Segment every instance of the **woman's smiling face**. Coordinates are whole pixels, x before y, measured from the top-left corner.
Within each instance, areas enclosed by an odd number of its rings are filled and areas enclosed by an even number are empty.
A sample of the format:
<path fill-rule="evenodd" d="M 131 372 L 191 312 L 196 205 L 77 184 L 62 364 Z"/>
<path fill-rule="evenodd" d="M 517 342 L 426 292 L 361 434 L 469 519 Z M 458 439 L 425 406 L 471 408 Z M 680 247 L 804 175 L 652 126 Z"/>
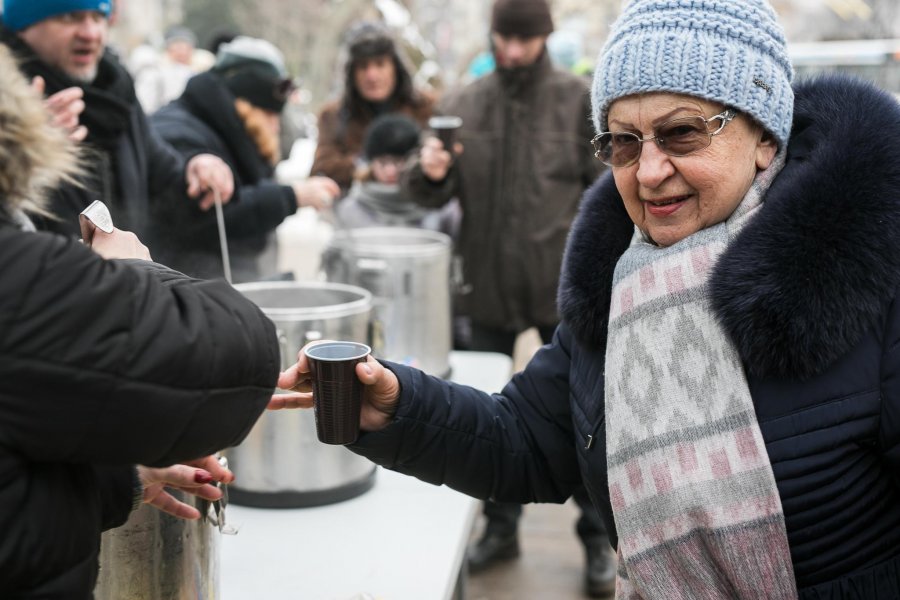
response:
<path fill-rule="evenodd" d="M 663 153 L 654 141 L 643 142 L 640 158 L 630 166 L 612 168 L 615 182 L 632 221 L 659 246 L 669 246 L 701 230 L 726 220 L 740 203 L 749 189 L 757 172 L 768 167 L 777 152 L 776 143 L 748 116 L 739 113 L 712 141 L 709 146 L 686 156 L 674 157 Z M 706 118 L 723 112 L 723 105 L 688 96 L 669 93 L 653 93 L 620 98 L 611 104 L 608 115 L 608 127 L 611 132 L 632 132 L 643 138 L 654 136 L 654 128 L 672 119 L 700 115 Z M 722 124 L 720 120 L 710 121 L 710 129 L 714 130 Z"/>

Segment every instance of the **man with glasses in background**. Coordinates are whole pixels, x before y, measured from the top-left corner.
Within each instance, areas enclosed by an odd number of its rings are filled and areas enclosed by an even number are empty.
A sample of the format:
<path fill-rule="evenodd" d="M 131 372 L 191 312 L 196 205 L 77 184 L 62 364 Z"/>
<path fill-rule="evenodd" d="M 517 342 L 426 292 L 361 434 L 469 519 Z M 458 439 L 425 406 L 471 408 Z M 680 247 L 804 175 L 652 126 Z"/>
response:
<path fill-rule="evenodd" d="M 556 294 L 565 240 L 584 191 L 603 168 L 592 156 L 589 142 L 593 136 L 587 81 L 553 67 L 545 43 L 554 26 L 546 0 L 496 0 L 492 9 L 491 38 L 497 69 L 442 100 L 436 112 L 461 117 L 463 123 L 457 135 L 461 148 L 445 148 L 437 138 L 426 139 L 416 164 L 403 174 L 410 197 L 426 207 L 439 207 L 457 196 L 463 211 L 458 250 L 463 259 L 464 280 L 469 291 L 462 310 L 471 318 L 471 349 L 512 354 L 517 336 L 528 328 L 536 327 L 544 343 L 549 343 L 558 321 Z M 586 592 L 593 597 L 613 593 L 615 566 L 606 531 L 583 488 L 573 495 L 583 511 L 576 527 L 587 553 Z M 522 505 L 490 502 L 485 503 L 486 528 L 483 535 L 468 553 L 469 567 L 474 572 L 519 554 L 517 531 Z"/>
<path fill-rule="evenodd" d="M 49 208 L 58 219 L 44 218 L 39 227 L 70 235 L 79 235 L 78 214 L 94 200 L 104 201 L 118 227 L 143 235 L 148 225 L 151 204 L 170 198 L 175 201 L 198 201 L 202 210 L 212 208 L 216 195 L 224 202 L 230 201 L 234 188 L 231 171 L 222 160 L 209 154 L 197 154 L 185 162 L 152 132 L 136 97 L 133 80 L 115 56 L 107 50 L 111 0 L 56 0 L 52 2 L 37 2 L 33 0 L 4 0 L 0 41 L 11 49 L 19 61 L 23 72 L 48 95 L 46 105 L 60 126 L 69 129 L 73 138 L 81 142 L 84 152 L 83 173 L 77 183 L 65 183 L 53 194 Z"/>

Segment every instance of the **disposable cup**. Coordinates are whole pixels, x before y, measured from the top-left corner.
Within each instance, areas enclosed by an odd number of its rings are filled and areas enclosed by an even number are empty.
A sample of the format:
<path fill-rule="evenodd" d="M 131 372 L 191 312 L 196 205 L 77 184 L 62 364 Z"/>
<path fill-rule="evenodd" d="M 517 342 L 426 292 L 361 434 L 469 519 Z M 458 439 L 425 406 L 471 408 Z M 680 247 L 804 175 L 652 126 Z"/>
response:
<path fill-rule="evenodd" d="M 463 122 L 461 118 L 457 116 L 434 116 L 429 119 L 428 124 L 430 128 L 440 140 L 447 151 L 453 153 L 453 149 L 456 139 L 457 130 L 461 127 Z"/>
<path fill-rule="evenodd" d="M 340 445 L 353 443 L 358 438 L 360 414 L 364 386 L 359 380 L 355 371 L 356 363 L 365 362 L 372 349 L 368 346 L 357 342 L 339 341 L 326 341 L 308 345 L 304 351 L 308 359 L 311 376 L 317 437 L 322 443 Z"/>

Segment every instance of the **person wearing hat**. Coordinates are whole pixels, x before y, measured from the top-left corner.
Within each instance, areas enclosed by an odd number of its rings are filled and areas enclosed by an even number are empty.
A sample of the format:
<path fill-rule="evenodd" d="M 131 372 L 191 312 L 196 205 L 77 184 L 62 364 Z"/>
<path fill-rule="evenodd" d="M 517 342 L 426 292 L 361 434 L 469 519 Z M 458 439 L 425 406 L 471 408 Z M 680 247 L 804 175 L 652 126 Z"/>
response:
<path fill-rule="evenodd" d="M 330 177 L 339 183 L 344 193 L 349 189 L 355 172 L 362 161 L 362 146 L 366 131 L 373 120 L 381 114 L 400 113 L 412 118 L 423 127 L 432 113 L 434 99 L 431 94 L 414 87 L 412 78 L 389 31 L 380 23 L 365 21 L 355 25 L 347 33 L 347 57 L 344 67 L 344 85 L 341 97 L 326 104 L 321 110 L 318 121 L 318 141 L 311 173 Z"/>
<path fill-rule="evenodd" d="M 209 153 L 223 159 L 233 171 L 240 200 L 224 207 L 225 227 L 228 238 L 233 281 L 252 281 L 276 275 L 274 261 L 265 262 L 266 250 L 274 248 L 274 228 L 304 205 L 319 209 L 328 206 L 339 193 L 338 185 L 327 177 L 313 177 L 287 186 L 274 181 L 274 168 L 280 159 L 279 140 L 280 115 L 293 88 L 281 51 L 263 39 L 239 36 L 220 47 L 214 68 L 190 79 L 183 94 L 151 117 L 151 125 L 158 134 L 186 157 L 199 153 Z M 156 216 L 148 241 L 159 248 L 155 255 L 164 263 L 191 275 L 204 278 L 224 277 L 223 262 L 215 215 L 185 204 L 177 210 L 167 210 Z"/>
<path fill-rule="evenodd" d="M 335 214 L 339 226 L 345 228 L 388 226 L 424 228 L 454 235 L 458 218 L 452 207 L 448 210 L 431 210 L 423 208 L 405 195 L 399 184 L 400 173 L 404 164 L 418 147 L 420 142 L 421 129 L 412 119 L 400 114 L 387 114 L 376 118 L 368 129 L 363 146 L 363 153 L 366 163 L 357 173 L 354 183 L 349 193 L 336 207 Z"/>
<path fill-rule="evenodd" d="M 52 197 L 49 207 L 55 218 L 40 219 L 39 227 L 67 235 L 79 236 L 78 214 L 94 200 L 102 200 L 109 208 L 115 223 L 142 236 L 149 222 L 151 205 L 191 203 L 206 210 L 212 207 L 216 194 L 225 202 L 231 199 L 234 183 L 227 165 L 215 156 L 201 153 L 185 161 L 150 131 L 147 120 L 136 98 L 133 81 L 114 54 L 107 51 L 111 0 L 59 0 L 40 2 L 29 0 L 3 0 L 1 42 L 14 52 L 25 75 L 39 82 L 48 96 L 47 107 L 56 114 L 56 122 L 72 131 L 85 149 L 84 172 L 76 182 L 62 184 Z"/>
<path fill-rule="evenodd" d="M 587 191 L 567 243 L 558 298 L 562 321 L 549 344 L 497 396 L 425 376 L 413 368 L 371 360 L 356 371 L 366 388 L 360 423 L 363 433 L 351 449 L 386 467 L 480 497 L 510 501 L 563 502 L 581 482 L 606 521 L 618 556 L 616 598 L 649 600 L 735 598 L 851 600 L 900 597 L 900 169 L 900 106 L 892 95 L 871 83 L 838 74 L 794 82 L 783 29 L 767 0 L 631 0 L 613 25 L 591 83 L 596 154 L 611 170 Z M 273 408 L 309 405 L 308 365 L 302 356 L 278 383 L 297 392 L 272 404 Z"/>
<path fill-rule="evenodd" d="M 461 310 L 471 320 L 470 350 L 500 352 L 512 356 L 517 335 L 535 326 L 544 342 L 549 342 L 559 318 L 554 301 L 564 243 L 583 193 L 603 168 L 592 156 L 588 81 L 553 67 L 546 42 L 554 27 L 547 0 L 496 0 L 492 8 L 491 41 L 497 69 L 441 100 L 436 112 L 462 117 L 462 126 L 457 135 L 463 151 L 454 157 L 435 137 L 424 142 L 419 161 L 404 175 L 407 194 L 425 207 L 436 208 L 457 197 L 463 210 L 459 245 L 466 284 L 471 291 L 460 300 Z M 486 528 L 467 555 L 471 572 L 478 572 L 500 560 L 519 556 L 518 523 L 523 510 L 519 504 L 488 501 L 485 505 Z M 603 525 L 586 494 L 580 491 L 574 496 L 582 511 L 576 529 L 586 552 L 585 588 L 591 595 L 602 596 L 612 591 L 614 565 Z"/>
<path fill-rule="evenodd" d="M 198 72 L 205 71 L 210 65 L 199 66 L 194 58 L 201 54 L 212 56 L 207 51 L 197 48 L 197 39 L 192 30 L 182 26 L 171 26 L 164 33 L 164 52 L 159 59 L 149 64 L 142 65 L 140 69 L 133 72 L 136 92 L 141 105 L 145 112 L 150 115 L 169 102 L 181 95 L 189 79 Z"/>

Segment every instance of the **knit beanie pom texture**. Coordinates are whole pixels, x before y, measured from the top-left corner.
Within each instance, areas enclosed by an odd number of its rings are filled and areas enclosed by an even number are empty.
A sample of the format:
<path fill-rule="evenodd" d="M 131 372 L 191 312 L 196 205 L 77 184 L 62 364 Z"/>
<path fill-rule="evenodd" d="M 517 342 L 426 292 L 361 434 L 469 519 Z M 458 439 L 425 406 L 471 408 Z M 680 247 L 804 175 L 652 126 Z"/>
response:
<path fill-rule="evenodd" d="M 5 25 L 13 31 L 20 31 L 42 20 L 58 15 L 76 11 L 97 11 L 107 16 L 111 13 L 112 5 L 112 0 L 4 0 L 2 17 Z"/>
<path fill-rule="evenodd" d="M 595 126 L 598 132 L 607 130 L 607 117 L 610 104 L 617 99 L 630 95 L 653 92 L 679 93 L 727 105 L 750 115 L 775 137 L 781 147 L 785 145 L 790 133 L 793 114 L 792 68 L 787 52 L 784 32 L 772 7 L 764 0 L 632 0 L 615 23 L 597 62 L 592 88 L 592 106 Z"/>

